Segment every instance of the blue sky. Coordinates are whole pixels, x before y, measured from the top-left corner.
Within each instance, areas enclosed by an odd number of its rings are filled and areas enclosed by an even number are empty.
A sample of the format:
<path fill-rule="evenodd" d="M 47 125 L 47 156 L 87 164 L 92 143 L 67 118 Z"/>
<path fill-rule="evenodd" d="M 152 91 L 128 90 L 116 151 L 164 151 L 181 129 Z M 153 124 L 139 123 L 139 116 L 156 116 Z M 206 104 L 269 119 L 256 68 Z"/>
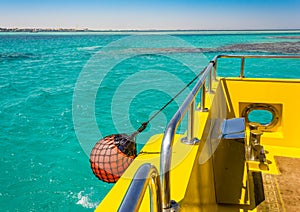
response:
<path fill-rule="evenodd" d="M 28 27 L 75 28 L 106 29 L 137 29 L 141 30 L 148 29 L 256 29 L 300 29 L 300 0 L 147 0 L 133 0 L 129 1 L 115 0 L 11 0 L 0 0 L 1 12 L 0 27 L 15 27 L 24 28 Z"/>

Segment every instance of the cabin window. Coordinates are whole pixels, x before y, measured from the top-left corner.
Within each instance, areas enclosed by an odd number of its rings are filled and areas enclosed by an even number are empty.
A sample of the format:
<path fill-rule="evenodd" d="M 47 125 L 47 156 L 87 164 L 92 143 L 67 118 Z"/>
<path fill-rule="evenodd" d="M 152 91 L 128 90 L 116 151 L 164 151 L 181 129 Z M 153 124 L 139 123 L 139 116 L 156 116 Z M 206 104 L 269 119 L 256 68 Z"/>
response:
<path fill-rule="evenodd" d="M 272 113 L 273 112 L 271 112 L 267 110 L 253 110 L 248 114 L 248 118 L 249 122 L 254 122 L 258 123 L 262 125 L 268 125 L 273 121 L 274 117 Z"/>
<path fill-rule="evenodd" d="M 241 117 L 245 118 L 246 123 L 253 122 L 259 123 L 262 127 L 261 129 L 268 130 L 273 129 L 279 122 L 281 116 L 277 109 L 278 107 L 281 110 L 277 103 L 277 108 L 273 104 L 263 103 L 241 103 L 240 108 L 241 106 Z"/>

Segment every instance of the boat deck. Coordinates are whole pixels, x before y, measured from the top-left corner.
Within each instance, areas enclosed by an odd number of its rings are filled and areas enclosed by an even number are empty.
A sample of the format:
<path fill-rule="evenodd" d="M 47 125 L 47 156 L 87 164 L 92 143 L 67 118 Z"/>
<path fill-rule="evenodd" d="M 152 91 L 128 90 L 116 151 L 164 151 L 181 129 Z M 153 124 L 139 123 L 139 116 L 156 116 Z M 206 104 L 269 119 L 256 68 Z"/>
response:
<path fill-rule="evenodd" d="M 263 174 L 264 189 L 265 195 L 265 202 L 261 203 L 257 210 L 260 211 L 280 212 L 282 211 L 293 212 L 300 211 L 300 204 L 299 206 L 300 198 L 300 158 L 295 158 L 276 156 L 275 160 L 280 173 L 279 175 Z"/>

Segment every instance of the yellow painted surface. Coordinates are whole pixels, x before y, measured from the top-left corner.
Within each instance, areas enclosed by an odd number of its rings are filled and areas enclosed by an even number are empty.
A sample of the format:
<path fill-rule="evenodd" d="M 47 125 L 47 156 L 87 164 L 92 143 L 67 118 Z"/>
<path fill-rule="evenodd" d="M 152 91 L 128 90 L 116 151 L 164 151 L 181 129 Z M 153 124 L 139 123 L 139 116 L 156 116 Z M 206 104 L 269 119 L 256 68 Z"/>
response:
<path fill-rule="evenodd" d="M 300 124 L 300 84 L 300 80 L 286 80 L 264 79 L 244 79 L 228 79 L 224 80 L 224 87 L 227 88 L 230 95 L 230 100 L 235 116 L 239 116 L 240 112 L 239 103 L 246 102 L 276 104 L 283 104 L 282 115 L 278 129 L 274 132 L 265 132 L 262 137 L 262 144 L 265 145 L 279 146 L 284 147 L 299 148 L 300 146 L 299 138 Z"/>
<path fill-rule="evenodd" d="M 262 164 L 258 162 L 254 161 L 249 161 L 248 163 L 249 169 L 253 170 L 260 171 L 267 174 L 276 174 L 276 175 L 280 174 L 279 170 L 278 170 L 276 162 L 274 157 L 277 156 L 281 156 L 295 158 L 300 158 L 300 148 L 296 148 L 282 147 L 278 146 L 264 145 L 264 148 L 266 152 L 266 158 L 267 162 L 262 166 Z M 268 166 L 268 170 L 264 170 L 264 167 Z"/>
<path fill-rule="evenodd" d="M 300 142 L 299 138 L 300 126 L 300 111 L 299 113 L 300 103 L 300 84 L 300 80 L 286 80 L 264 79 L 223 79 L 223 86 L 228 90 L 230 103 L 228 104 L 232 106 L 231 110 L 235 112 L 235 116 L 237 116 L 241 113 L 240 102 L 261 103 L 265 103 L 277 105 L 282 104 L 282 111 L 278 127 L 275 127 L 273 131 L 269 132 L 264 132 L 261 138 L 261 144 L 263 145 L 266 152 L 266 157 L 267 161 L 264 165 L 258 162 L 249 161 L 248 163 L 249 169 L 271 174 L 279 174 L 274 157 L 275 156 L 300 157 Z M 267 166 L 269 170 L 263 170 Z M 248 136 L 249 138 L 249 131 Z"/>
<path fill-rule="evenodd" d="M 207 95 L 206 107 L 210 108 L 209 112 L 195 111 L 195 129 L 197 137 L 202 139 L 199 145 L 189 145 L 183 144 L 179 141 L 185 135 L 176 135 L 174 140 L 171 176 L 171 199 L 176 200 L 180 205 L 182 211 L 256 211 L 254 203 L 253 182 L 250 175 L 247 175 L 247 170 L 260 171 L 271 174 L 279 174 L 274 157 L 275 156 L 300 157 L 300 143 L 299 139 L 300 125 L 300 80 L 249 79 L 221 79 L 219 83 L 214 83 L 214 94 Z M 240 200 L 240 205 L 224 204 L 217 204 L 216 202 L 214 170 L 221 167 L 213 167 L 213 159 L 211 156 L 220 143 L 208 138 L 213 125 L 218 119 L 239 117 L 241 113 L 240 108 L 240 102 L 255 103 L 282 104 L 282 110 L 279 125 L 270 132 L 264 132 L 261 139 L 261 143 L 266 151 L 266 155 L 268 170 L 262 170 L 259 162 L 245 162 L 244 174 L 242 180 L 242 188 Z M 144 163 L 153 163 L 159 170 L 160 154 L 145 154 L 139 155 L 101 203 L 95 211 L 117 211 L 118 208 L 134 174 L 140 165 Z M 152 137 L 141 151 L 145 152 L 160 152 L 163 135 L 161 134 Z M 149 192 L 146 192 L 140 211 L 149 211 Z"/>
<path fill-rule="evenodd" d="M 216 199 L 216 192 L 214 172 L 218 169 L 224 168 L 219 163 L 214 166 L 212 165 L 214 164 L 212 155 L 216 149 L 212 148 L 216 145 L 222 148 L 230 151 L 230 147 L 222 145 L 219 145 L 217 141 L 213 139 L 209 139 L 210 136 L 208 132 L 212 130 L 213 122 L 219 119 L 225 118 L 231 114 L 227 107 L 228 103 L 221 86 L 217 86 L 215 96 L 211 96 L 211 100 L 212 104 L 210 108 L 209 117 L 203 136 L 204 142 L 200 144 L 188 185 L 186 191 L 184 199 L 180 202 L 180 211 L 185 211 L 189 212 L 191 211 L 214 212 L 220 211 L 224 212 L 231 211 L 237 212 L 244 211 L 256 211 L 254 203 L 254 193 L 249 191 L 253 190 L 253 185 L 249 181 L 247 173 L 247 165 L 243 166 L 243 169 L 239 171 L 241 181 L 240 194 L 240 198 L 236 200 L 236 204 L 217 204 Z M 230 196 L 231 185 L 225 185 L 221 189 Z M 240 162 L 233 159 L 230 163 Z M 203 159 L 207 154 L 210 157 L 205 157 L 208 160 Z M 225 194 L 223 198 L 227 198 Z M 225 164 L 226 160 L 224 160 Z"/>

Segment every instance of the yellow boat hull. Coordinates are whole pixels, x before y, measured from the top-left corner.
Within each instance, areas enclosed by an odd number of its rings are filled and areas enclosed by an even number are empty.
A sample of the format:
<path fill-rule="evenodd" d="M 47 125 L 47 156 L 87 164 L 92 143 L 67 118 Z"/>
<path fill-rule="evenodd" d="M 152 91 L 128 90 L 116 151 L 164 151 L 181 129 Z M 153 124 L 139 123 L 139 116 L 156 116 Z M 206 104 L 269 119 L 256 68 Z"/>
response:
<path fill-rule="evenodd" d="M 285 210 L 284 199 L 280 193 L 281 186 L 278 182 L 277 176 L 282 176 L 278 161 L 283 159 L 278 157 L 300 158 L 300 144 L 299 139 L 300 121 L 300 80 L 231 78 L 219 78 L 211 84 L 211 92 L 205 96 L 205 107 L 209 110 L 201 111 L 197 109 L 194 113 L 194 135 L 201 140 L 198 144 L 188 145 L 180 142 L 185 135 L 176 134 L 172 150 L 172 160 L 170 174 L 170 198 L 178 203 L 181 211 L 268 211 Z M 258 104 L 262 107 L 269 107 L 273 110 L 277 119 L 271 127 L 261 127 L 263 134 L 260 139 L 265 151 L 265 161 L 257 161 L 249 160 L 248 150 L 250 133 L 247 126 L 245 143 L 234 140 L 216 139 L 212 138 L 212 128 L 217 120 L 237 118 L 242 116 L 254 104 Z M 163 133 L 150 138 L 141 151 L 142 151 L 96 209 L 96 211 L 117 211 L 137 170 L 143 164 L 148 162 L 160 168 L 160 155 Z M 146 192 L 141 203 L 140 211 L 150 211 L 150 199 L 149 192 Z"/>

